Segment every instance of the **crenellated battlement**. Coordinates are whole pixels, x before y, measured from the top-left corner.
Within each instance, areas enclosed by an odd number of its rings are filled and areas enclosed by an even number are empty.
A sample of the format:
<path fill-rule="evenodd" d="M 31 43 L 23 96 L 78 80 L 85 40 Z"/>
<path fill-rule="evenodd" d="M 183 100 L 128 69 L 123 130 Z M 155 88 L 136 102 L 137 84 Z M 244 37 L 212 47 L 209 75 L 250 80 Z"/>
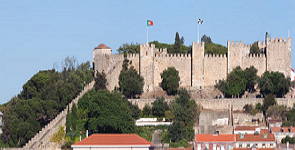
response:
<path fill-rule="evenodd" d="M 112 60 L 123 61 L 124 59 L 124 54 L 112 54 L 111 57 Z"/>
<path fill-rule="evenodd" d="M 227 54 L 205 54 L 204 57 L 207 58 L 227 58 Z"/>
<path fill-rule="evenodd" d="M 155 44 L 154 44 L 144 43 L 146 44 L 141 44 L 140 47 L 141 48 L 156 49 Z"/>
<path fill-rule="evenodd" d="M 168 58 L 172 57 L 175 58 L 191 58 L 191 54 L 187 53 L 182 53 L 184 54 L 180 53 L 177 53 L 173 54 L 155 54 L 155 57 Z"/>
<path fill-rule="evenodd" d="M 255 54 L 256 53 L 251 53 L 249 54 L 245 57 L 250 58 L 264 58 L 267 56 L 263 53 Z"/>
<path fill-rule="evenodd" d="M 286 38 L 278 37 L 280 38 L 276 37 L 278 38 L 269 38 L 268 37 L 267 42 L 276 43 L 287 43 L 291 41 L 291 38 Z"/>
<path fill-rule="evenodd" d="M 163 53 L 167 54 L 167 48 L 155 48 L 155 53 Z"/>
<path fill-rule="evenodd" d="M 250 44 L 246 44 L 242 42 L 238 41 L 228 41 L 228 47 L 234 47 L 245 48 L 250 49 L 251 47 L 251 45 Z"/>
<path fill-rule="evenodd" d="M 127 57 L 130 61 L 130 65 L 134 67 L 144 79 L 144 86 L 143 88 L 144 92 L 150 92 L 159 87 L 161 80 L 161 73 L 169 67 L 175 67 L 179 72 L 181 87 L 191 87 L 200 88 L 206 86 L 214 86 L 218 81 L 226 78 L 228 74 L 235 68 L 239 66 L 243 69 L 253 66 L 258 70 L 258 75 L 262 75 L 266 71 L 278 71 L 283 73 L 287 76 L 290 76 L 291 54 L 291 38 L 268 38 L 264 41 L 258 41 L 258 46 L 262 53 L 257 54 L 253 53 L 250 53 L 251 45 L 238 41 L 227 41 L 227 54 L 206 54 L 205 49 L 205 42 L 193 42 L 191 53 L 187 54 L 175 53 L 167 53 L 167 48 L 156 48 L 155 44 L 147 44 L 147 43 L 140 45 L 140 53 L 127 54 Z M 94 63 L 96 71 L 102 71 L 106 72 L 108 83 L 108 89 L 112 90 L 116 87 L 118 87 L 118 77 L 122 68 L 124 58 L 124 54 L 109 54 L 112 50 L 105 46 L 101 46 L 93 52 Z"/>
<path fill-rule="evenodd" d="M 137 53 L 128 53 L 127 55 L 127 59 L 129 59 L 138 58 L 139 56 L 139 54 Z"/>

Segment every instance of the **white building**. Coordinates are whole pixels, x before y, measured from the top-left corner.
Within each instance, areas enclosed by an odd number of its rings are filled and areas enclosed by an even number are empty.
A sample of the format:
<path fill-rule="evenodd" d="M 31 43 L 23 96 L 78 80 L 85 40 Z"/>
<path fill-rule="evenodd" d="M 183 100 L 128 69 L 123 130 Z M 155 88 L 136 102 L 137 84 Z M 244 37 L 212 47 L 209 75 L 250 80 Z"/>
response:
<path fill-rule="evenodd" d="M 137 120 L 136 119 L 135 125 L 138 126 L 161 126 L 163 125 L 168 126 L 172 124 L 172 122 L 167 122 L 166 123 L 165 118 L 161 121 L 157 121 L 159 120 L 156 118 L 141 118 Z"/>
<path fill-rule="evenodd" d="M 257 133 L 255 134 L 260 134 L 261 129 L 259 127 L 255 126 L 236 126 L 234 129 L 234 134 L 253 134 Z"/>
<path fill-rule="evenodd" d="M 277 143 L 281 143 L 281 140 L 287 136 L 291 137 L 295 137 L 295 127 L 272 127 L 271 129 L 271 133 L 274 134 L 274 135 L 276 139 Z"/>
<path fill-rule="evenodd" d="M 151 143 L 149 142 L 145 139 L 141 137 L 136 134 L 92 134 L 92 135 L 72 145 L 73 150 L 122 150 L 147 150 L 151 147 Z"/>
<path fill-rule="evenodd" d="M 276 143 L 274 135 L 269 133 L 264 133 L 266 134 L 260 134 L 256 135 L 252 134 L 245 134 L 236 135 L 236 140 L 235 147 L 238 148 L 272 148 L 276 148 Z"/>

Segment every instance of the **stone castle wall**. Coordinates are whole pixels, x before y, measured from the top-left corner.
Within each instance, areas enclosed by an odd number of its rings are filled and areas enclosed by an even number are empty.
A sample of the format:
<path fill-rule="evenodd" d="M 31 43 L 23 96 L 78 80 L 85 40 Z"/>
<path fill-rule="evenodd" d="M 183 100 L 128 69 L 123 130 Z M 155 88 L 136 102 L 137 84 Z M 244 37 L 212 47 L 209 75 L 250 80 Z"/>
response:
<path fill-rule="evenodd" d="M 285 74 L 285 76 L 290 76 L 291 58 L 291 38 L 286 39 L 280 38 L 276 38 L 274 39 L 267 39 L 266 49 L 267 57 L 267 70 L 276 71 L 277 71 L 281 72 Z"/>
<path fill-rule="evenodd" d="M 225 55 L 219 55 L 205 54 L 204 61 L 204 81 L 203 85 L 206 86 L 211 86 L 216 84 L 219 80 L 226 79 L 227 73 L 227 56 Z"/>
<path fill-rule="evenodd" d="M 85 94 L 92 89 L 94 85 L 94 81 L 92 81 L 92 82 L 85 86 L 84 88 L 75 99 L 73 99 L 69 105 L 61 112 L 49 123 L 44 127 L 31 139 L 27 142 L 23 148 L 19 148 L 17 149 L 30 150 L 39 150 L 56 149 L 60 149 L 60 145 L 56 143 L 51 142 L 50 140 L 54 133 L 55 134 L 61 126 L 64 127 L 65 127 L 66 121 L 66 117 L 68 112 L 68 108 L 70 111 L 73 105 L 73 104 L 77 104 L 79 99 Z"/>
<path fill-rule="evenodd" d="M 155 86 L 159 86 L 161 81 L 162 81 L 161 77 L 161 73 L 166 69 L 169 67 L 174 67 L 179 71 L 180 81 L 180 86 L 183 87 L 190 87 L 191 85 L 191 55 L 189 54 L 165 54 L 163 55 L 156 55 L 154 58 L 154 80 Z"/>
<path fill-rule="evenodd" d="M 144 79 L 144 92 L 152 91 L 159 86 L 161 79 L 161 73 L 169 67 L 174 67 L 179 71 L 180 79 L 180 87 L 189 87 L 198 88 L 214 86 L 218 81 L 226 78 L 228 73 L 230 73 L 234 68 L 239 66 L 244 69 L 253 65 L 258 71 L 258 75 L 262 75 L 266 71 L 278 71 L 283 73 L 287 76 L 290 76 L 291 56 L 291 39 L 275 38 L 277 39 L 268 39 L 264 42 L 258 42 L 258 46 L 266 53 L 256 54 L 250 54 L 250 49 L 251 45 L 248 45 L 241 42 L 236 42 L 228 41 L 227 45 L 228 49 L 228 53 L 224 55 L 211 55 L 205 54 L 204 43 L 198 43 L 194 42 L 192 46 L 192 54 L 167 54 L 167 49 L 157 49 L 154 44 L 150 45 L 146 44 L 140 45 L 140 54 L 128 54 L 127 58 L 130 62 L 131 66 L 135 68 Z M 108 89 L 111 90 L 118 86 L 118 79 L 124 58 L 123 54 L 112 54 L 110 49 L 94 49 L 93 53 L 95 70 L 100 72 L 104 71 L 106 74 L 108 82 Z"/>
<path fill-rule="evenodd" d="M 250 54 L 244 57 L 243 58 L 242 63 L 243 61 L 241 68 L 243 69 L 248 68 L 252 66 L 256 68 L 258 70 L 257 75 L 260 76 L 266 71 L 266 59 L 265 54 Z"/>
<path fill-rule="evenodd" d="M 228 41 L 227 45 L 228 47 L 228 72 L 230 72 L 235 68 L 239 66 L 243 66 L 243 58 L 249 54 L 251 45 L 248 45 L 241 42 L 236 42 Z"/>
<path fill-rule="evenodd" d="M 232 106 L 233 111 L 237 111 L 243 110 L 243 108 L 246 104 L 250 104 L 255 105 L 258 103 L 263 103 L 263 99 L 261 98 L 233 98 L 231 99 L 201 99 L 195 100 L 197 104 L 199 104 L 204 109 L 217 110 L 221 110 L 230 109 Z M 137 105 L 140 109 L 143 109 L 145 105 L 150 105 L 156 100 L 154 99 L 129 99 L 129 101 L 133 104 Z M 295 99 L 293 98 L 276 98 L 277 103 L 280 105 L 284 105 L 290 108 L 292 108 L 295 103 Z M 169 99 L 167 99 L 165 100 L 169 103 L 173 100 Z"/>

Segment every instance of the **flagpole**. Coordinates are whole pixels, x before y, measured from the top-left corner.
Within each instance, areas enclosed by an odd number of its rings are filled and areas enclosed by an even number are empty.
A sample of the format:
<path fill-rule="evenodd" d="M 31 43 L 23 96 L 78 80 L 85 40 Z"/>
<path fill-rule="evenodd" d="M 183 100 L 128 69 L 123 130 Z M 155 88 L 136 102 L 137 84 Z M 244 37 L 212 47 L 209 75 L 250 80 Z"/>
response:
<path fill-rule="evenodd" d="M 197 23 L 197 40 L 199 44 L 199 23 Z"/>
<path fill-rule="evenodd" d="M 148 39 L 148 26 L 146 26 L 146 37 L 147 43 L 147 45 L 149 40 Z"/>

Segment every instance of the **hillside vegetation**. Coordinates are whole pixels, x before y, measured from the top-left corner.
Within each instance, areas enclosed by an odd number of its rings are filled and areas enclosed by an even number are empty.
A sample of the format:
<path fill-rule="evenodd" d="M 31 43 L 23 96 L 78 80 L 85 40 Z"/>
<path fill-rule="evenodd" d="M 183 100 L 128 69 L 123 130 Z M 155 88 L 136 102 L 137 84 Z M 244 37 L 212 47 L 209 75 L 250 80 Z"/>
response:
<path fill-rule="evenodd" d="M 3 132 L 1 139 L 0 146 L 13 147 L 18 147 L 22 146 L 55 117 L 59 112 L 63 110 L 72 99 L 76 97 L 86 84 L 93 80 L 93 74 L 89 62 L 76 65 L 74 58 L 66 58 L 63 66 L 63 70 L 59 72 L 54 69 L 41 71 L 36 74 L 24 84 L 21 93 L 17 96 L 13 98 L 7 103 L 3 105 L 2 110 L 4 114 L 3 119 L 4 123 Z"/>
<path fill-rule="evenodd" d="M 158 41 L 152 41 L 148 43 L 153 44 L 154 44 L 156 48 L 165 48 L 167 49 L 167 53 L 191 53 L 192 49 L 192 46 L 190 45 L 188 46 L 184 44 L 184 37 L 179 38 L 181 37 L 180 36 L 178 32 L 176 32 L 174 44 L 160 42 Z M 201 41 L 205 43 L 205 53 L 208 54 L 227 54 L 227 49 L 225 46 L 212 42 L 211 38 L 208 36 L 204 35 L 201 39 Z M 140 45 L 136 43 L 132 43 L 130 44 L 126 43 L 124 44 L 118 48 L 118 52 L 121 53 L 139 53 L 140 49 Z"/>

